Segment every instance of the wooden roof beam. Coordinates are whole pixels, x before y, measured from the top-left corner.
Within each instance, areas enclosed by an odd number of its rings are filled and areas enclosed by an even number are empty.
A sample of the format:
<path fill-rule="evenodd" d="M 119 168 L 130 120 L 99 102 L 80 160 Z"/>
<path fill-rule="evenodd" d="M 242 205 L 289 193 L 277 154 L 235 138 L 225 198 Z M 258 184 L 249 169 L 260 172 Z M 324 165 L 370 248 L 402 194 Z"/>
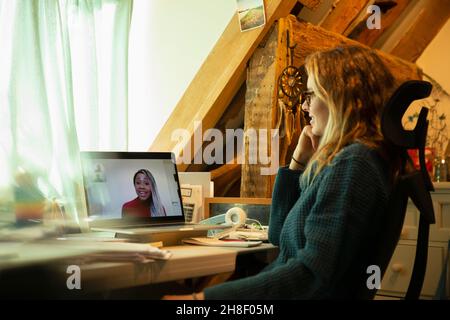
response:
<path fill-rule="evenodd" d="M 292 43 L 297 45 L 294 55 L 294 65 L 304 65 L 305 57 L 316 51 L 325 50 L 338 46 L 353 45 L 365 46 L 356 41 L 347 38 L 339 34 L 331 32 L 322 28 L 303 21 L 297 21 L 295 17 L 290 15 L 283 22 L 289 30 L 293 30 L 293 35 L 291 39 Z M 422 79 L 422 70 L 415 64 L 379 50 L 375 50 L 383 60 L 391 71 L 396 79 L 398 83 L 413 79 Z M 282 43 L 278 45 L 281 48 Z"/>
<path fill-rule="evenodd" d="M 365 9 L 369 3 L 369 0 L 340 0 L 327 16 L 320 26 L 325 29 L 335 33 L 344 34 L 345 30 L 351 25 L 360 14 L 362 10 L 366 10 Z"/>
<path fill-rule="evenodd" d="M 424 6 L 419 13 L 411 27 L 405 32 L 395 47 L 390 53 L 408 61 L 415 62 L 420 56 L 428 45 L 446 23 L 450 16 L 450 5 L 448 0 L 434 0 L 432 1 L 428 1 L 428 5 Z"/>
<path fill-rule="evenodd" d="M 321 4 L 322 0 L 298 0 L 299 3 L 308 8 L 313 10 L 315 9 Z"/>
<path fill-rule="evenodd" d="M 396 5 L 390 8 L 387 8 L 385 11 L 381 10 L 381 24 L 380 29 L 368 29 L 366 24 L 367 18 L 371 15 L 367 12 L 362 20 L 357 22 L 353 27 L 351 26 L 346 30 L 344 34 L 350 38 L 371 47 L 375 45 L 377 40 L 395 24 L 398 19 L 402 16 L 404 12 L 412 2 L 412 0 L 395 0 Z"/>

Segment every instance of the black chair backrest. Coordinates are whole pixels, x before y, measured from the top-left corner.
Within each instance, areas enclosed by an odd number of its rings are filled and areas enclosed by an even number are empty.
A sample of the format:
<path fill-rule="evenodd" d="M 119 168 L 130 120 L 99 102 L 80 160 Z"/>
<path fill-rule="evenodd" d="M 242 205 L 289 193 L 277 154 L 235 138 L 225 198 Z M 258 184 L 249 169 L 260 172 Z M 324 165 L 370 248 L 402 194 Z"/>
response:
<path fill-rule="evenodd" d="M 427 117 L 428 109 L 422 108 L 415 128 L 411 130 L 404 130 L 401 120 L 412 101 L 425 98 L 430 95 L 432 87 L 429 82 L 421 81 L 407 81 L 398 88 L 386 105 L 382 115 L 381 126 L 384 137 L 393 147 L 401 158 L 401 168 L 399 177 L 395 182 L 389 199 L 389 209 L 385 217 L 383 233 L 379 235 L 377 246 L 376 260 L 380 265 L 380 269 L 384 271 L 389 263 L 399 239 L 405 217 L 408 198 L 412 200 L 420 212 L 419 234 L 417 242 L 416 254 L 413 272 L 405 299 L 415 299 L 419 298 L 426 269 L 429 225 L 434 223 L 434 214 L 430 192 L 434 189 L 425 165 L 425 147 L 428 124 Z M 419 153 L 420 169 L 410 172 L 406 172 L 406 164 L 411 161 L 408 154 L 408 149 L 418 149 Z"/>

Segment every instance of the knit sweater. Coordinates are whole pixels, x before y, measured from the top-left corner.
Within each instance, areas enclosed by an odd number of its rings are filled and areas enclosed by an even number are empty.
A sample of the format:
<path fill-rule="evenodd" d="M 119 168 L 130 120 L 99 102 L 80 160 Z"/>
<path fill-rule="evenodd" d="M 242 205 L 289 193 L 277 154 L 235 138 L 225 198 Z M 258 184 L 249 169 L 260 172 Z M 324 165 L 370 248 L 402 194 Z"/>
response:
<path fill-rule="evenodd" d="M 269 239 L 272 244 L 279 246 L 279 257 L 257 275 L 225 283 L 205 289 L 205 299 L 327 299 L 360 298 L 373 296 L 374 292 L 362 297 L 359 292 L 369 290 L 365 282 L 370 275 L 365 272 L 372 260 L 370 247 L 376 246 L 377 233 L 383 230 L 381 225 L 382 215 L 387 211 L 389 188 L 387 163 L 373 150 L 362 144 L 354 143 L 344 148 L 317 176 L 309 186 L 301 176 L 302 172 L 290 170 L 286 166 L 279 169 L 273 190 L 269 231 Z"/>

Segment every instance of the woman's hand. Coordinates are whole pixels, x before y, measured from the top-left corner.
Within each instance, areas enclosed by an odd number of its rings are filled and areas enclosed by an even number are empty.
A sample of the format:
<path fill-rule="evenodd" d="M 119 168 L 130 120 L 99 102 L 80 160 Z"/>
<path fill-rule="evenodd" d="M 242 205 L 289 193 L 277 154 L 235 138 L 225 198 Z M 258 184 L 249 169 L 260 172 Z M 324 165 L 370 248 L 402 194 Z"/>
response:
<path fill-rule="evenodd" d="M 194 299 L 194 295 L 193 294 L 187 295 L 166 295 L 162 297 L 162 300 L 204 300 L 204 296 L 203 292 L 195 293 L 196 299 Z"/>
<path fill-rule="evenodd" d="M 289 168 L 292 170 L 301 170 L 305 167 L 312 156 L 317 149 L 320 141 L 320 137 L 316 136 L 312 133 L 312 129 L 310 125 L 304 127 L 300 135 L 298 143 L 295 150 L 294 149 L 293 158 L 299 162 L 298 164 L 295 160 L 291 160 Z"/>

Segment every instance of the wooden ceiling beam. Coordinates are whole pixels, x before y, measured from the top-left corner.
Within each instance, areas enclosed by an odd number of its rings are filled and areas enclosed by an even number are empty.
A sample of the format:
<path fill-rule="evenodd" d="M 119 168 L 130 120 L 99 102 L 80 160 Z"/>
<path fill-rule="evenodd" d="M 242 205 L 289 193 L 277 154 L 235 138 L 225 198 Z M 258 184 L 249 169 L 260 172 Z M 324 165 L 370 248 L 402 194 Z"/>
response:
<path fill-rule="evenodd" d="M 366 14 L 364 18 L 355 26 L 346 30 L 345 35 L 352 39 L 364 44 L 372 47 L 376 42 L 383 34 L 383 33 L 388 31 L 393 24 L 397 21 L 408 6 L 413 0 L 396 0 L 396 5 L 381 12 L 381 29 L 367 29 L 366 21 L 370 14 Z"/>
<path fill-rule="evenodd" d="M 320 25 L 323 28 L 332 32 L 343 34 L 346 30 L 367 6 L 370 0 L 340 0 Z"/>
<path fill-rule="evenodd" d="M 313 10 L 317 8 L 322 2 L 322 0 L 298 0 L 299 3 L 308 8 Z"/>
<path fill-rule="evenodd" d="M 218 121 L 245 79 L 245 71 L 246 65 L 259 43 L 264 37 L 274 21 L 289 14 L 298 0 L 265 0 L 266 23 L 263 27 L 244 32 L 240 32 L 238 17 L 235 13 L 230 22 L 205 61 L 197 73 L 149 149 L 151 151 L 171 151 L 180 149 L 190 144 L 192 157 L 197 151 L 193 141 L 195 121 L 202 121 L 202 130 L 204 131 L 215 126 Z M 187 129 L 191 137 L 189 141 L 182 146 L 179 141 L 172 141 L 172 133 L 177 129 Z M 188 164 L 179 165 L 179 170 L 184 171 Z M 180 153 L 174 156 L 180 157 Z"/>
<path fill-rule="evenodd" d="M 297 44 L 294 54 L 294 64 L 298 66 L 304 64 L 306 56 L 316 51 L 325 50 L 339 46 L 352 45 L 365 46 L 356 41 L 347 38 L 339 34 L 331 32 L 322 28 L 303 21 L 297 21 L 295 17 L 291 15 L 286 18 L 289 30 L 293 30 L 292 45 Z M 416 65 L 387 53 L 374 49 L 380 56 L 394 75 L 398 82 L 414 79 L 422 79 L 422 70 Z M 278 45 L 284 45 L 282 43 Z"/>
<path fill-rule="evenodd" d="M 405 32 L 395 47 L 390 53 L 408 61 L 415 62 L 420 56 L 428 45 L 434 38 L 450 17 L 450 5 L 448 0 L 435 0 L 431 1 L 428 1 L 428 5 L 424 6 L 409 29 Z"/>

